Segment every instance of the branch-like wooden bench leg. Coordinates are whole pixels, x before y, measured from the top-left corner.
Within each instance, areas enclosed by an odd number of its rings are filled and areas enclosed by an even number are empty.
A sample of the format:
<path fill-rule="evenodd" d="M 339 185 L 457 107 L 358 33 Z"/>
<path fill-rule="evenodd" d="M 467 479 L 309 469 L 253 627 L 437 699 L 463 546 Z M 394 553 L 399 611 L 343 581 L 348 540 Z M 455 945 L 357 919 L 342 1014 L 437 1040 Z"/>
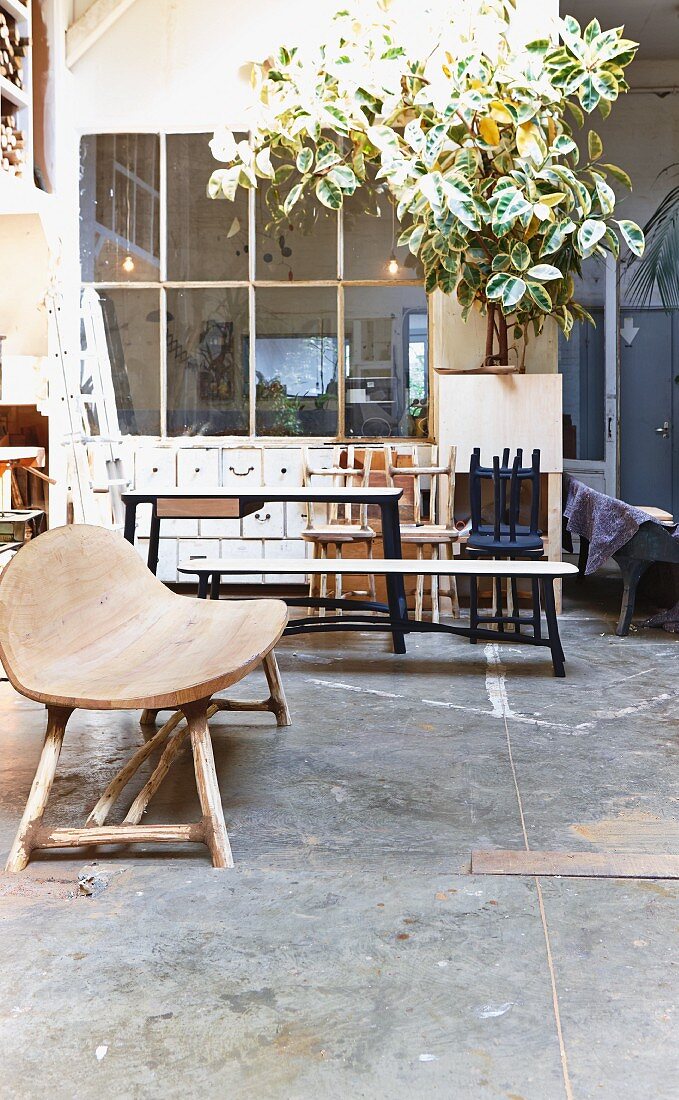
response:
<path fill-rule="evenodd" d="M 127 825 L 135 825 L 139 823 L 150 801 L 157 791 L 165 778 L 182 748 L 189 731 L 188 722 L 187 726 L 177 731 L 172 739 L 166 747 L 154 771 L 131 805 L 123 823 Z M 217 704 L 211 704 L 207 711 L 207 719 L 215 714 L 219 708 Z M 175 726 L 185 715 L 185 711 L 177 711 Z"/>
<path fill-rule="evenodd" d="M 205 840 L 211 853 L 213 866 L 217 868 L 233 868 L 233 858 L 225 822 L 216 772 L 212 745 L 207 722 L 206 703 L 196 703 L 185 709 L 191 740 L 198 793 L 203 815 L 203 823 L 205 834 Z"/>
<path fill-rule="evenodd" d="M 57 707 L 48 707 L 48 720 L 46 734 L 40 759 L 22 818 L 6 864 L 6 872 L 19 872 L 27 866 L 32 848 L 34 847 L 33 838 L 41 823 L 52 786 L 68 720 L 73 710 Z"/>
<path fill-rule="evenodd" d="M 276 716 L 277 725 L 281 727 L 290 726 L 292 722 L 275 653 L 272 649 L 263 659 L 263 667 L 270 693 L 270 698 L 268 702 L 270 708 Z"/>
<path fill-rule="evenodd" d="M 140 725 L 145 726 L 150 725 L 154 725 L 156 721 L 158 713 L 158 710 L 150 709 L 143 709 L 140 719 Z"/>
<path fill-rule="evenodd" d="M 135 773 L 153 751 L 161 746 L 180 722 L 184 720 L 184 714 L 177 710 L 149 740 L 142 745 L 122 769 L 110 782 L 88 817 L 86 823 L 87 827 L 102 826 L 105 822 L 112 807 L 120 794 Z M 149 713 L 158 714 L 157 710 Z"/>

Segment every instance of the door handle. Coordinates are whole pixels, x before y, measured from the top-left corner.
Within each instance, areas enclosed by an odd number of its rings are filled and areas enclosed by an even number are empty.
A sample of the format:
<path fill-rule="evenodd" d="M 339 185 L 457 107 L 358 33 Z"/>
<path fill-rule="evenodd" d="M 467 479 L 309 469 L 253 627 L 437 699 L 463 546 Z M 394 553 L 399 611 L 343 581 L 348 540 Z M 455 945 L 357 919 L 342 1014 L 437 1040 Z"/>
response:
<path fill-rule="evenodd" d="M 669 435 L 669 422 L 666 420 L 662 426 L 655 429 L 656 434 L 658 434 L 664 438 L 667 438 Z"/>

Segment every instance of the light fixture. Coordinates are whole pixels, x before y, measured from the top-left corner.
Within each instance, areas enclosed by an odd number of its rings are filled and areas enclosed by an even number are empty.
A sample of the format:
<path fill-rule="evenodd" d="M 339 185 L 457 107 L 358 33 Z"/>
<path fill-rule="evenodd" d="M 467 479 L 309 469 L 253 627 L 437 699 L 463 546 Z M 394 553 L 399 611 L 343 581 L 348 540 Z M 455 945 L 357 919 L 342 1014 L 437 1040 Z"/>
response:
<path fill-rule="evenodd" d="M 122 269 L 128 274 L 132 273 L 135 269 L 135 265 L 134 261 L 130 255 L 128 254 L 125 258 L 122 263 Z"/>
<path fill-rule="evenodd" d="M 387 271 L 390 276 L 395 277 L 399 271 L 399 264 L 395 252 L 395 208 L 392 200 L 391 205 L 391 251 L 387 266 Z"/>

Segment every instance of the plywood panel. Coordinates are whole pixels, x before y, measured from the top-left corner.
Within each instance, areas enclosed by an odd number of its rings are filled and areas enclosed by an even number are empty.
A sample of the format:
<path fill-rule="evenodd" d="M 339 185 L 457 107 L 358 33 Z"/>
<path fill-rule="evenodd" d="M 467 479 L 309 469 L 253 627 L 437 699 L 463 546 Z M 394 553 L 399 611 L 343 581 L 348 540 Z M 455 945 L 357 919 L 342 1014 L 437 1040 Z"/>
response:
<path fill-rule="evenodd" d="M 484 464 L 491 464 L 493 456 L 502 453 L 503 448 L 508 447 L 514 452 L 520 446 L 527 458 L 535 447 L 541 451 L 541 470 L 546 473 L 559 473 L 563 470 L 562 447 L 562 376 L 549 374 L 496 376 L 450 375 L 439 376 L 439 443 L 444 449 L 453 445 L 457 447 L 457 463 L 460 470 L 467 468 L 473 448 L 480 447 Z"/>

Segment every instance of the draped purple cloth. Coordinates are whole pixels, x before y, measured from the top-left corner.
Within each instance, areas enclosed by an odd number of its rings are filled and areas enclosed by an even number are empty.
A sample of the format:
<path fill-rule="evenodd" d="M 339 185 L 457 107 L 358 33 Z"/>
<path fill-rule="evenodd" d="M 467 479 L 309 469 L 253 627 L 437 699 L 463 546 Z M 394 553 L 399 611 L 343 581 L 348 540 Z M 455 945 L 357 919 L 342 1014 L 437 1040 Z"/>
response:
<path fill-rule="evenodd" d="M 567 522 L 567 531 L 585 538 L 589 541 L 589 554 L 585 573 L 589 575 L 593 573 L 628 542 L 643 523 L 656 522 L 648 514 L 617 499 L 598 492 L 574 478 L 566 476 L 567 497 L 564 512 Z M 674 537 L 679 537 L 679 526 L 673 529 L 665 528 Z"/>

